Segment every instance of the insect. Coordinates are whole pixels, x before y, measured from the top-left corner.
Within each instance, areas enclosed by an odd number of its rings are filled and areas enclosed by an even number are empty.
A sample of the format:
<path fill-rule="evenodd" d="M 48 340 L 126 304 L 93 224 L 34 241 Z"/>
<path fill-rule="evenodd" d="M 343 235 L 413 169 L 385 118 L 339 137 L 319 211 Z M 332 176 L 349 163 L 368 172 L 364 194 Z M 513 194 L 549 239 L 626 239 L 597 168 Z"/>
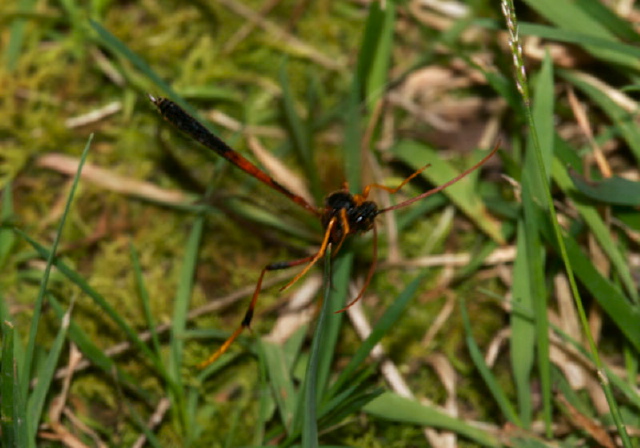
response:
<path fill-rule="evenodd" d="M 251 162 L 235 151 L 174 102 L 165 98 L 158 98 L 148 95 L 163 117 L 179 130 L 226 159 L 242 170 L 285 196 L 309 212 L 318 217 L 324 230 L 323 238 L 317 253 L 301 259 L 271 263 L 264 267 L 260 274 L 248 308 L 240 325 L 221 346 L 216 352 L 197 366 L 203 368 L 216 361 L 251 323 L 264 276 L 268 272 L 307 264 L 302 270 L 280 290 L 285 290 L 294 284 L 311 269 L 331 245 L 333 254 L 337 253 L 345 240 L 350 235 L 373 231 L 373 261 L 367 275 L 364 286 L 356 297 L 337 313 L 344 311 L 357 302 L 363 295 L 375 271 L 377 254 L 377 232 L 374 219 L 380 214 L 405 207 L 415 202 L 439 192 L 462 179 L 477 169 L 493 156 L 500 146 L 496 144 L 492 151 L 476 164 L 448 182 L 412 198 L 390 207 L 380 209 L 368 196 L 373 188 L 381 189 L 393 194 L 426 169 L 428 164 L 418 170 L 405 179 L 395 188 L 373 183 L 365 186 L 361 194 L 351 194 L 346 187 L 327 196 L 323 207 L 316 207 L 307 202 L 304 198 L 291 192 Z"/>

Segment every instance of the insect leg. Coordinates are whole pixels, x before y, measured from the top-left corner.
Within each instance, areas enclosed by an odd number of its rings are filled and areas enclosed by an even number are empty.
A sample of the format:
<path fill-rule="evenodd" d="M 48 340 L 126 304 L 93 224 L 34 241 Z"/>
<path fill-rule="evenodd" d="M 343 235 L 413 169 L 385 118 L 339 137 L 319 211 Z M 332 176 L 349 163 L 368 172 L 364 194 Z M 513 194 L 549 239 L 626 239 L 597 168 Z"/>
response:
<path fill-rule="evenodd" d="M 396 187 L 389 187 L 384 185 L 378 184 L 369 184 L 364 187 L 363 192 L 361 196 L 365 199 L 367 198 L 372 188 L 378 188 L 386 191 L 392 194 L 396 193 L 405 185 L 421 173 L 427 168 L 431 166 L 431 164 L 427 164 L 422 167 L 406 178 Z"/>
<path fill-rule="evenodd" d="M 291 286 L 295 283 L 311 269 L 315 264 L 325 253 L 328 245 L 332 230 L 336 223 L 337 218 L 333 217 L 329 222 L 325 231 L 323 241 L 317 253 L 311 257 L 309 262 L 306 267 L 291 280 L 288 284 L 281 288 L 281 291 L 285 290 Z"/>
<path fill-rule="evenodd" d="M 376 269 L 377 263 L 377 244 L 378 236 L 376 228 L 374 224 L 373 231 L 373 260 L 371 264 L 364 284 L 357 296 L 349 303 L 345 307 L 340 310 L 336 311 L 336 313 L 340 313 L 345 311 L 361 299 L 369 285 Z"/>
<path fill-rule="evenodd" d="M 266 272 L 285 269 L 313 261 L 315 256 L 310 256 L 300 259 L 273 263 L 264 267 L 260 275 L 249 306 L 240 325 L 222 345 L 219 349 L 206 359 L 197 365 L 198 368 L 203 368 L 213 363 L 223 354 L 224 354 L 245 328 L 249 328 L 253 317 L 254 311 L 261 288 L 263 279 Z"/>

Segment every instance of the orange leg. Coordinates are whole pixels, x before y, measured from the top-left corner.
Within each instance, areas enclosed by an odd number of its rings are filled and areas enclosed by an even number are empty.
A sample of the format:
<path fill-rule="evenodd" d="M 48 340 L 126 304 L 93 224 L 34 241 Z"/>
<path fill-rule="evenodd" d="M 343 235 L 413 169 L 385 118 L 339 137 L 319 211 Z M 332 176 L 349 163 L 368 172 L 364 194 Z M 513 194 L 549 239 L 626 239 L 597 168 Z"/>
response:
<path fill-rule="evenodd" d="M 364 187 L 363 193 L 361 195 L 363 199 L 367 198 L 372 188 L 378 188 L 386 191 L 392 194 L 396 193 L 405 185 L 422 172 L 427 168 L 431 166 L 431 164 L 427 164 L 416 171 L 408 177 L 403 180 L 398 186 L 394 187 L 389 187 L 384 185 L 378 184 L 370 184 Z"/>
<path fill-rule="evenodd" d="M 315 264 L 325 253 L 330 240 L 331 232 L 336 222 L 336 218 L 334 217 L 328 223 L 322 243 L 318 251 L 314 256 L 310 257 L 309 256 L 310 260 L 306 267 L 299 273 L 288 283 L 279 290 L 283 291 L 287 289 L 295 283 L 309 271 Z"/>
<path fill-rule="evenodd" d="M 220 348 L 205 360 L 201 362 L 196 366 L 199 368 L 204 368 L 216 361 L 222 354 L 224 354 L 245 328 L 250 328 L 250 324 L 252 319 L 264 276 L 269 271 L 285 269 L 313 261 L 316 256 L 311 256 L 296 260 L 272 263 L 266 266 L 262 271 L 260 275 L 249 306 L 240 325 L 222 345 Z"/>
<path fill-rule="evenodd" d="M 223 354 L 224 354 L 245 328 L 249 328 L 252 319 L 264 276 L 269 271 L 285 269 L 307 263 L 307 266 L 286 285 L 281 290 L 287 289 L 303 276 L 324 254 L 329 243 L 332 228 L 335 226 L 336 218 L 333 218 L 328 224 L 323 241 L 319 250 L 315 255 L 292 261 L 278 262 L 268 265 L 263 269 L 260 275 L 249 306 L 240 325 L 222 345 L 221 347 L 208 358 L 197 365 L 198 368 L 203 368 L 213 363 Z"/>

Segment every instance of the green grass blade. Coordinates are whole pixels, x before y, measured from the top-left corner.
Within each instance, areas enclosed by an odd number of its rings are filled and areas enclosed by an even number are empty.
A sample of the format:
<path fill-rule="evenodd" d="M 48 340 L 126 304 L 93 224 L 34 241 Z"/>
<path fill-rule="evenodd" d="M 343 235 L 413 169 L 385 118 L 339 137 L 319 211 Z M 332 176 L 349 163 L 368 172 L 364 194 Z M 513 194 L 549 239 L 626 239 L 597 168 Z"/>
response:
<path fill-rule="evenodd" d="M 319 318 L 318 318 L 310 352 L 310 355 L 305 377 L 304 388 L 304 415 L 302 425 L 302 446 L 310 448 L 318 447 L 319 443 L 318 436 L 317 411 L 317 397 L 319 392 L 318 377 L 318 367 L 321 356 L 323 336 L 325 328 L 325 323 L 331 310 L 332 303 L 331 298 L 331 246 L 326 251 L 324 258 L 325 263 L 323 280 L 324 282 L 324 298 Z"/>
<path fill-rule="evenodd" d="M 22 394 L 23 389 L 20 385 L 20 376 L 18 372 L 18 367 L 14 353 L 14 327 L 9 321 L 3 321 L 2 326 L 2 363 L 0 367 L 0 393 L 2 398 L 0 402 L 0 426 L 2 430 L 0 437 L 3 447 L 34 447 L 33 439 L 28 437 L 27 423 L 37 428 L 39 422 L 27 421 L 27 415 L 24 408 L 25 398 Z"/>
<path fill-rule="evenodd" d="M 117 377 L 121 386 L 133 392 L 148 401 L 154 400 L 151 394 L 145 391 L 138 382 L 132 376 L 121 369 L 114 360 L 107 355 L 104 350 L 96 346 L 90 337 L 73 321 L 71 321 L 67 332 L 67 336 L 69 340 L 74 342 L 85 358 L 108 375 Z M 59 320 L 63 320 L 65 312 L 58 300 L 53 294 L 49 294 L 48 299 L 50 305 Z"/>
<path fill-rule="evenodd" d="M 597 181 L 588 181 L 575 172 L 568 173 L 575 188 L 582 194 L 588 198 L 605 204 L 614 205 L 619 205 L 633 207 L 640 207 L 640 182 L 638 182 L 619 177 L 613 177 Z"/>
<path fill-rule="evenodd" d="M 66 277 L 77 286 L 101 308 L 120 328 L 134 344 L 141 351 L 152 359 L 154 355 L 146 344 L 141 340 L 137 334 L 112 305 L 107 300 L 88 284 L 86 280 L 61 260 L 56 258 L 52 263 L 60 273 Z M 34 240 L 20 229 L 15 228 L 14 231 L 37 251 L 40 257 L 47 259 L 50 257 L 51 251 L 46 248 Z"/>
<path fill-rule="evenodd" d="M 25 33 L 25 29 L 27 20 L 25 18 L 17 17 L 13 19 L 13 20 L 9 28 L 9 38 L 7 46 L 4 49 L 4 62 L 8 72 L 12 72 L 17 68 L 18 62 L 23 50 L 23 45 Z M 32 0 L 21 0 L 18 5 L 18 11 L 23 14 L 27 14 L 31 11 L 33 11 L 36 1 Z"/>
<path fill-rule="evenodd" d="M 179 97 L 175 91 L 140 57 L 136 54 L 126 45 L 123 42 L 97 22 L 90 20 L 90 27 L 96 32 L 96 38 L 97 42 L 107 48 L 115 54 L 123 57 L 141 72 L 157 86 L 168 96 L 191 114 L 195 111 L 182 100 Z M 139 87 L 144 91 L 144 86 Z M 197 113 L 193 116 L 197 117 Z"/>
<path fill-rule="evenodd" d="M 375 87 L 381 80 L 369 81 L 371 75 L 377 60 L 376 53 L 381 45 L 384 46 L 380 41 L 385 41 L 390 37 L 385 33 L 388 33 L 386 22 L 393 21 L 394 12 L 386 14 L 379 3 L 374 2 L 369 5 L 369 9 L 362 40 L 359 49 L 358 59 L 355 77 L 359 80 L 361 88 Z M 389 55 L 383 55 L 382 60 L 387 59 Z M 358 91 L 358 97 L 361 97 L 362 93 Z M 383 34 L 382 30 L 386 30 Z"/>
<path fill-rule="evenodd" d="M 367 78 L 360 78 L 364 81 L 365 93 L 365 100 L 368 105 L 372 105 L 375 102 L 385 93 L 388 82 L 388 72 L 391 60 L 395 30 L 396 19 L 396 10 L 394 1 L 386 3 L 384 9 L 381 9 L 381 4 L 377 2 L 373 2 L 370 6 L 370 15 L 381 15 L 381 18 L 377 17 L 374 20 L 379 27 L 374 33 L 364 35 L 369 38 L 373 37 L 376 40 L 370 44 L 363 45 L 362 50 L 359 55 L 359 62 L 368 67 L 366 72 L 360 72 L 358 74 Z M 370 50 L 367 52 L 363 51 L 366 49 Z M 366 63 L 362 62 L 366 59 Z"/>
<path fill-rule="evenodd" d="M 521 421 L 500 385 L 499 382 L 485 363 L 482 353 L 474 339 L 470 321 L 464 301 L 460 301 L 462 319 L 466 334 L 465 338 L 470 355 L 475 365 L 489 390 L 500 409 L 503 417 L 516 426 L 521 426 Z"/>
<path fill-rule="evenodd" d="M 530 382 L 535 352 L 535 322 L 520 313 L 513 312 L 510 316 L 511 321 L 510 358 L 517 393 L 519 413 L 522 424 L 526 429 L 530 426 L 533 413 Z M 524 223 L 521 218 L 518 223 L 516 249 L 517 247 L 516 258 L 514 262 L 512 291 L 512 300 L 517 309 L 534 310 L 534 299 L 532 292 L 530 273 L 532 269 L 526 248 L 526 236 Z"/>
<path fill-rule="evenodd" d="M 548 178 L 545 170 L 543 156 L 534 118 L 530 108 L 531 102 L 524 64 L 522 59 L 521 44 L 518 35 L 518 25 L 513 0 L 504 0 L 502 9 L 505 16 L 510 38 L 510 46 L 515 66 L 515 79 L 524 103 L 538 169 L 528 175 L 537 177 L 539 184 L 545 186 L 544 196 L 541 203 L 548 215 L 540 220 L 540 224 L 545 225 L 547 216 L 553 229 L 553 237 L 564 264 L 567 276 L 583 330 L 586 336 L 596 366 L 599 371 L 604 372 L 603 368 L 594 339 L 592 335 L 575 278 L 573 264 L 584 260 L 570 258 L 566 243 L 558 223 L 557 216 L 550 190 L 546 182 Z M 603 376 L 601 382 L 615 425 L 625 447 L 631 446 L 628 434 L 623 424 L 618 406 L 611 389 L 609 381 Z M 523 198 L 523 203 L 525 207 L 525 219 L 528 215 L 530 222 L 534 222 L 535 204 Z M 550 409 L 544 404 L 547 435 L 551 435 L 550 421 Z M 535 309 L 537 319 L 541 314 Z M 543 391 L 543 396 L 551 392 Z M 539 338 L 542 331 L 538 330 Z M 567 4 L 564 1 L 557 4 Z"/>
<path fill-rule="evenodd" d="M 542 66 L 538 74 L 534 88 L 534 95 L 532 107 L 533 119 L 535 123 L 542 157 L 542 161 L 547 177 L 547 182 L 550 177 L 554 148 L 554 126 L 555 100 L 553 63 L 547 51 Z M 533 193 L 535 198 L 540 198 L 544 197 L 544 186 L 533 184 L 536 189 Z M 533 144 L 530 140 L 528 143 L 527 152 L 533 152 Z M 534 169 L 534 166 L 528 166 L 524 169 Z M 535 181 L 534 177 L 531 181 Z"/>
<path fill-rule="evenodd" d="M 503 238 L 500 224 L 491 217 L 488 213 L 473 179 L 478 176 L 471 173 L 470 175 L 447 188 L 442 192 L 485 233 L 495 241 L 499 243 L 503 243 Z M 424 144 L 412 141 L 404 140 L 397 144 L 393 152 L 399 159 L 416 169 L 423 167 L 427 162 L 432 165 L 420 174 L 435 185 L 441 185 L 456 177 L 459 173 L 447 162 L 443 160 L 436 151 Z"/>
<path fill-rule="evenodd" d="M 622 334 L 626 337 L 628 342 L 638 351 L 640 351 L 640 312 L 640 307 L 632 305 L 618 288 L 603 276 L 594 266 L 589 258 L 582 250 L 577 242 L 572 237 L 564 236 L 563 241 L 577 277 L 611 319 Z M 542 228 L 543 233 L 548 242 L 558 251 L 558 244 L 552 236 L 550 224 L 546 223 Z"/>
<path fill-rule="evenodd" d="M 13 203 L 13 189 L 11 183 L 8 183 L 4 189 L 0 206 L 0 268 L 4 266 L 10 253 L 15 245 L 16 239 L 15 235 L 10 228 L 1 225 L 10 221 L 14 212 Z"/>
<path fill-rule="evenodd" d="M 533 105 L 530 111 L 536 130 L 535 136 L 532 134 L 528 141 L 522 174 L 522 191 L 524 243 L 529 270 L 528 274 L 536 329 L 535 336 L 538 369 L 541 387 L 543 413 L 548 432 L 550 431 L 552 416 L 551 375 L 551 364 L 549 354 L 549 338 L 547 309 L 548 303 L 548 295 L 545 283 L 544 268 L 546 261 L 545 251 L 541 241 L 536 203 L 544 203 L 549 186 L 550 167 L 553 156 L 553 123 L 549 121 L 553 120 L 553 73 L 551 59 L 546 55 L 540 75 L 536 84 Z M 545 135 L 542 129 L 550 134 Z"/>
<path fill-rule="evenodd" d="M 73 308 L 73 300 L 63 318 L 57 335 L 48 354 L 44 365 L 37 371 L 37 383 L 30 396 L 27 405 L 28 417 L 32 423 L 29 427 L 29 438 L 35 442 L 39 425 L 43 410 L 46 398 L 51 386 L 52 380 L 56 370 L 67 334 L 71 317 L 71 312 Z"/>
<path fill-rule="evenodd" d="M 348 94 L 347 103 L 345 108 L 346 112 L 344 116 L 344 154 L 345 175 L 349 188 L 352 193 L 358 193 L 362 191 L 362 163 L 361 140 L 362 135 L 361 122 L 362 121 L 360 104 L 361 100 L 361 79 L 357 76 L 353 76 Z"/>
<path fill-rule="evenodd" d="M 198 254 L 201 242 L 205 221 L 204 217 L 198 217 L 194 223 L 187 242 L 180 272 L 172 317 L 172 322 L 170 344 L 170 353 L 169 371 L 172 378 L 178 385 L 178 390 L 182 390 L 182 380 L 181 369 L 183 365 L 183 354 L 185 339 L 185 332 L 196 267 L 197 267 Z"/>
<path fill-rule="evenodd" d="M 283 426 L 290 432 L 298 396 L 295 390 L 293 380 L 290 373 L 290 365 L 286 362 L 283 348 L 277 344 L 263 340 L 260 340 L 259 346 L 262 357 L 269 376 L 272 393 L 274 397 L 279 411 Z"/>
<path fill-rule="evenodd" d="M 571 178 L 558 159 L 554 159 L 553 174 L 554 179 L 559 186 L 566 194 L 574 199 L 573 203 L 582 218 L 589 227 L 603 252 L 607 255 L 630 297 L 631 297 L 637 305 L 639 301 L 637 288 L 625 256 L 620 251 L 617 244 L 612 236 L 608 227 L 604 222 L 595 206 L 584 202 L 572 192 L 573 183 Z"/>
<path fill-rule="evenodd" d="M 617 41 L 616 36 L 612 33 L 597 19 L 593 17 L 585 10 L 582 2 L 574 2 L 570 0 L 524 0 L 528 5 L 537 12 L 559 28 L 571 32 L 575 32 L 596 37 L 607 40 L 613 41 Z M 578 44 L 597 58 L 610 63 L 619 65 L 623 65 L 628 68 L 636 70 L 640 69 L 640 64 L 636 58 L 628 54 L 608 50 L 597 47 L 593 47 L 584 43 Z"/>
<path fill-rule="evenodd" d="M 307 177 L 308 177 L 311 190 L 316 200 L 321 199 L 322 195 L 318 175 L 318 171 L 313 158 L 313 152 L 311 142 L 311 133 L 309 123 L 305 123 L 297 112 L 295 105 L 295 100 L 290 88 L 290 83 L 287 72 L 287 64 L 283 63 L 280 69 L 280 82 L 282 89 L 282 98 L 284 111 L 288 126 L 291 132 L 294 147 Z"/>
<path fill-rule="evenodd" d="M 476 427 L 472 426 L 437 409 L 423 405 L 414 400 L 400 396 L 387 391 L 364 407 L 364 411 L 369 414 L 385 420 L 449 430 L 468 438 L 478 444 L 489 447 L 497 447 L 501 446 L 496 437 L 485 431 Z"/>
<path fill-rule="evenodd" d="M 535 36 L 555 41 L 579 45 L 588 45 L 593 48 L 598 48 L 609 51 L 613 53 L 619 53 L 621 57 L 627 58 L 631 56 L 636 58 L 640 57 L 640 48 L 630 44 L 603 38 L 596 37 L 587 33 L 578 32 L 565 30 L 544 25 L 529 23 L 522 23 L 520 27 L 521 34 L 527 36 Z"/>
<path fill-rule="evenodd" d="M 62 233 L 63 228 L 70 210 L 71 204 L 77 188 L 80 179 L 80 175 L 85 162 L 93 139 L 93 135 L 91 135 L 88 140 L 83 151 L 65 206 L 51 249 L 47 255 L 46 260 L 46 265 L 43 274 L 39 292 L 35 302 L 33 312 L 27 345 L 23 362 L 22 371 L 23 378 L 22 387 L 23 387 L 22 396 L 27 396 L 30 374 L 34 355 L 37 332 L 46 290 L 51 270 L 54 264 L 55 255 Z"/>
<path fill-rule="evenodd" d="M 147 326 L 151 334 L 151 341 L 155 354 L 154 363 L 157 369 L 162 372 L 165 377 L 167 373 L 163 363 L 161 361 L 162 352 L 156 328 L 155 320 L 151 311 L 149 295 L 144 283 L 144 280 L 138 254 L 133 244 L 130 244 L 131 259 L 136 283 L 142 304 Z"/>
<path fill-rule="evenodd" d="M 348 294 L 353 262 L 353 253 L 346 250 L 333 260 L 333 265 L 330 267 L 331 275 L 329 283 L 324 287 L 330 289 L 329 296 L 329 305 L 331 313 L 325 320 L 320 344 L 322 348 L 319 354 L 317 380 L 317 397 L 318 403 L 323 403 L 331 371 L 340 330 L 345 317 L 344 313 L 335 313 L 344 307 L 347 302 Z"/>

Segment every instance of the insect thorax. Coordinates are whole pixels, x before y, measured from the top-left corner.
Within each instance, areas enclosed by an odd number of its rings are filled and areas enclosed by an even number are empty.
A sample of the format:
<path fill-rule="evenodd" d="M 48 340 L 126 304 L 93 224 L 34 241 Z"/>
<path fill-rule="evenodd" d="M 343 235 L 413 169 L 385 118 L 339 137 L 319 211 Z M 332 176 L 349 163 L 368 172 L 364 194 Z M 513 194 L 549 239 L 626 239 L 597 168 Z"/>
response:
<path fill-rule="evenodd" d="M 337 191 L 327 196 L 325 200 L 325 209 L 322 218 L 322 225 L 326 228 L 334 217 L 336 218 L 333 229 L 331 233 L 331 242 L 336 243 L 340 242 L 346 236 L 350 234 L 369 231 L 373 226 L 375 218 L 379 212 L 377 205 L 371 201 L 363 201 L 358 203 L 352 194 L 345 191 Z M 348 229 L 345 229 L 344 216 L 346 216 Z"/>

